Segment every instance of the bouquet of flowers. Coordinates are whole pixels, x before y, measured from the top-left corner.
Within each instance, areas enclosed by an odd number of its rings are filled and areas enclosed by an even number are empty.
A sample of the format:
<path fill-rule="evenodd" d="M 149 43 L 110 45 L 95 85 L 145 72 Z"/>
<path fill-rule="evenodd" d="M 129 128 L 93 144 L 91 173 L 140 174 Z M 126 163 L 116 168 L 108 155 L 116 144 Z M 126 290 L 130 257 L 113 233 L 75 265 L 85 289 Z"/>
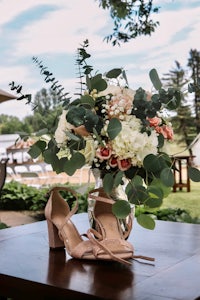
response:
<path fill-rule="evenodd" d="M 173 129 L 171 124 L 164 116 L 167 110 L 175 110 L 181 101 L 181 94 L 179 90 L 171 88 L 165 91 L 155 69 L 151 70 L 149 74 L 154 87 L 154 92 L 150 93 L 142 88 L 135 90 L 129 89 L 127 78 L 124 70 L 119 68 L 110 71 L 104 74 L 97 73 L 92 76 L 93 68 L 87 64 L 87 60 L 90 56 L 86 51 L 87 43 L 79 51 L 79 63 L 83 69 L 86 81 L 82 84 L 81 93 L 73 101 L 65 98 L 62 111 L 55 134 L 47 141 L 42 135 L 31 148 L 29 153 L 32 157 L 43 156 L 45 162 L 50 163 L 57 173 L 65 172 L 71 176 L 79 169 L 88 164 L 93 169 L 99 169 L 105 193 L 109 195 L 113 189 L 120 185 L 124 185 L 128 202 L 118 198 L 113 206 L 113 212 L 120 218 L 125 217 L 130 213 L 131 205 L 153 208 L 158 207 L 162 204 L 162 200 L 170 191 L 174 183 L 173 172 L 173 161 L 166 151 L 168 143 L 173 142 Z M 148 215 L 140 213 L 137 217 L 137 221 L 146 228 L 154 229 L 154 220 Z"/>

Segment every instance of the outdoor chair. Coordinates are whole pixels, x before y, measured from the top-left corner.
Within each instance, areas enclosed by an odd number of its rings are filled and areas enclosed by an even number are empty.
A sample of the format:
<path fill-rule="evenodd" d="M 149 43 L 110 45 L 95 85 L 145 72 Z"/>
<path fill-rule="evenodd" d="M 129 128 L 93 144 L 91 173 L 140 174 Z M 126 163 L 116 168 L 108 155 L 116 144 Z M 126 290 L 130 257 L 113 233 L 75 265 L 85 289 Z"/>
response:
<path fill-rule="evenodd" d="M 7 163 L 9 159 L 7 158 L 3 158 L 2 160 L 1 158 L 0 165 L 0 193 L 5 183 L 6 177 L 7 171 L 6 173 Z"/>

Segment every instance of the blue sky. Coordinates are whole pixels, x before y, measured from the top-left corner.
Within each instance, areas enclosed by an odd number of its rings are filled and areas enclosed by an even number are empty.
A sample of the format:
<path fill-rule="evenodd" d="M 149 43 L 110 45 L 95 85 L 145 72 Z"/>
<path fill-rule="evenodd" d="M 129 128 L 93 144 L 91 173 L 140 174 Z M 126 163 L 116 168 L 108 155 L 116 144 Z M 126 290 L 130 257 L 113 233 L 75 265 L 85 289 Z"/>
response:
<path fill-rule="evenodd" d="M 0 88 L 10 92 L 9 82 L 13 81 L 23 85 L 24 93 L 31 93 L 33 97 L 37 91 L 44 87 L 49 88 L 49 85 L 45 84 L 37 66 L 32 61 L 32 57 L 37 56 L 49 69 L 72 96 L 75 91 L 76 85 L 76 69 L 75 64 L 76 50 L 85 39 L 89 39 L 90 45 L 88 52 L 92 55 L 91 62 L 96 70 L 104 72 L 116 67 L 122 67 L 126 70 L 130 87 L 135 89 L 141 86 L 147 89 L 152 89 L 148 74 L 152 68 L 156 68 L 160 77 L 174 67 L 174 61 L 177 60 L 186 68 L 190 49 L 196 49 L 200 52 L 200 0 L 156 0 L 155 4 L 160 5 L 160 13 L 155 15 L 154 19 L 160 22 L 160 25 L 151 37 L 140 37 L 119 47 L 115 47 L 103 41 L 104 37 L 111 32 L 113 24 L 108 11 L 104 11 L 98 7 L 98 1 L 92 0 L 75 0 L 71 1 L 61 0 L 0 0 L 0 9 L 1 13 L 0 24 Z M 31 114 L 31 107 L 25 104 L 25 101 L 12 100 L 0 105 L 0 114 L 6 114 L 17 116 L 21 119 L 27 115 Z"/>

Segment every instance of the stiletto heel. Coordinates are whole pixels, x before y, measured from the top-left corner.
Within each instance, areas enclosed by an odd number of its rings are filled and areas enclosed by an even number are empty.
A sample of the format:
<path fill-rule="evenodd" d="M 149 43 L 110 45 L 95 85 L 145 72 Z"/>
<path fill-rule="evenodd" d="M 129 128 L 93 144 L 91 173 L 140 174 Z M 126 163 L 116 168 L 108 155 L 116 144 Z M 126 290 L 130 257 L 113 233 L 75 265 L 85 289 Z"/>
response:
<path fill-rule="evenodd" d="M 64 242 L 59 238 L 58 231 L 57 227 L 49 220 L 47 219 L 48 232 L 49 244 L 50 249 L 54 249 L 61 248 L 63 249 L 65 246 L 64 247 Z"/>

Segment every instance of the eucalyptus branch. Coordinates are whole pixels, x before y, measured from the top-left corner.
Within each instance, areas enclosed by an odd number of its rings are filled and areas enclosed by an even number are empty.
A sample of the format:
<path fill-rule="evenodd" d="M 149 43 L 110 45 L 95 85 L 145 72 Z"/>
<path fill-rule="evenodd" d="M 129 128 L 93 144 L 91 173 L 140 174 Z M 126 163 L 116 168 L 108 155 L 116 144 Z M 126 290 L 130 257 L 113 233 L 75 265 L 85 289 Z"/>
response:
<path fill-rule="evenodd" d="M 76 64 L 78 67 L 78 75 L 80 87 L 80 93 L 77 95 L 81 95 L 83 90 L 83 86 L 87 83 L 83 82 L 83 77 L 84 79 L 86 75 L 86 78 L 90 75 L 93 69 L 93 67 L 87 63 L 87 59 L 90 58 L 91 55 L 88 53 L 87 53 L 86 49 L 89 45 L 89 41 L 87 40 L 86 39 L 83 43 L 79 49 L 78 47 L 77 54 Z"/>
<path fill-rule="evenodd" d="M 65 106 L 69 106 L 68 105 L 70 101 L 71 97 L 65 97 L 69 94 L 68 92 L 64 92 L 64 88 L 59 82 L 53 75 L 53 73 L 48 70 L 48 68 L 43 65 L 42 61 L 40 61 L 37 57 L 33 57 L 32 59 L 35 64 L 40 68 L 40 73 L 45 76 L 45 79 L 44 79 L 46 83 L 51 83 L 50 89 L 51 88 L 54 92 L 55 90 L 56 95 L 58 96 L 58 100 L 63 102 Z"/>
<path fill-rule="evenodd" d="M 13 81 L 9 83 L 10 88 L 12 91 L 16 91 L 16 93 L 20 95 L 17 99 L 18 100 L 20 100 L 27 99 L 26 105 L 27 104 L 34 104 L 31 102 L 32 96 L 31 94 L 23 94 L 22 91 L 22 85 L 17 84 Z"/>

